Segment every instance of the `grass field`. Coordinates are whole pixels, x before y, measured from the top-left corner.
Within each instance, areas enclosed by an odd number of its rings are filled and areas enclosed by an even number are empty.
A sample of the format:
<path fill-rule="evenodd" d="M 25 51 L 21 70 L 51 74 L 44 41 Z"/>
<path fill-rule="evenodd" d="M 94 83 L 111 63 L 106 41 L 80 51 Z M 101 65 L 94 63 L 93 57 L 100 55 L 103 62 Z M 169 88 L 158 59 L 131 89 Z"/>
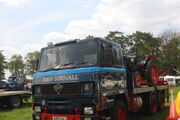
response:
<path fill-rule="evenodd" d="M 24 103 L 22 107 L 14 109 L 10 109 L 5 107 L 4 108 L 0 108 L 0 120 L 32 120 L 32 115 L 31 117 L 33 110 L 32 112 L 31 103 L 31 99 L 30 102 Z M 167 115 L 168 117 L 169 111 L 169 103 L 166 103 L 165 108 L 163 111 L 159 112 L 156 114 L 152 116 L 149 116 L 141 115 L 141 113 L 131 114 L 130 116 L 130 120 L 166 120 Z M 180 89 L 180 87 L 175 87 L 173 88 L 174 96 L 178 95 L 177 94 L 177 93 Z"/>

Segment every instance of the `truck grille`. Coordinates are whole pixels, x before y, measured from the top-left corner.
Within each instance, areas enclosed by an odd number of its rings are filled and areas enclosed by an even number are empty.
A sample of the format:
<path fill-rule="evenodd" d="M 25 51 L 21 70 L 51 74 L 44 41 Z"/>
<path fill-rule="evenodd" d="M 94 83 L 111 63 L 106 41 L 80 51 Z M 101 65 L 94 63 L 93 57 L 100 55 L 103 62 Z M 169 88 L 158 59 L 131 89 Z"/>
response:
<path fill-rule="evenodd" d="M 51 96 L 52 95 L 58 96 L 59 95 L 76 95 L 80 94 L 80 85 L 81 84 L 77 83 L 73 82 L 75 83 L 61 83 L 53 84 L 43 85 L 42 87 L 42 91 L 43 95 Z"/>
<path fill-rule="evenodd" d="M 48 103 L 47 101 L 48 105 L 47 103 L 48 112 L 54 114 L 73 114 L 73 106 L 72 108 L 73 104 L 72 101 L 68 99 L 64 98 L 52 98 L 48 99 Z"/>

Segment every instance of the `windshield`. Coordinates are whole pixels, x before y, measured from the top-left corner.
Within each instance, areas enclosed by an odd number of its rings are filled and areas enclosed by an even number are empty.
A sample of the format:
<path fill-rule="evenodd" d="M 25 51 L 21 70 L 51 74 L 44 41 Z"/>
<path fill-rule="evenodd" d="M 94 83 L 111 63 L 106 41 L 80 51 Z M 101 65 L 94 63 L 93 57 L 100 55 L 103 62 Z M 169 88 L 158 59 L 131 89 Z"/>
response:
<path fill-rule="evenodd" d="M 10 82 L 16 82 L 16 77 L 9 77 L 8 80 Z"/>
<path fill-rule="evenodd" d="M 39 66 L 39 71 L 44 71 L 60 69 L 71 68 L 86 66 L 92 66 L 96 64 L 97 62 L 97 42 L 93 41 L 84 41 L 86 42 L 73 43 L 65 45 L 58 46 L 51 48 L 43 49 L 41 53 L 40 65 Z"/>

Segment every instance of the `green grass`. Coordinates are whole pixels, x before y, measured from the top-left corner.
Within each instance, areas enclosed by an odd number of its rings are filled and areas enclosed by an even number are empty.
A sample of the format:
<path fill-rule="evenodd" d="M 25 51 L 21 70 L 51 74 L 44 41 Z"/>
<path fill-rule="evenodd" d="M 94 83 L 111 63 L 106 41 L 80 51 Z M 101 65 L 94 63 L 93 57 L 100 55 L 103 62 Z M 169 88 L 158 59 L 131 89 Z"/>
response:
<path fill-rule="evenodd" d="M 15 109 L 11 109 L 6 107 L 0 108 L 0 120 L 32 120 L 32 111 L 33 113 L 32 108 L 31 100 L 28 102 L 24 102 L 22 106 L 18 108 Z"/>
<path fill-rule="evenodd" d="M 0 120 L 32 120 L 32 111 L 33 113 L 31 106 L 31 100 L 28 102 L 24 103 L 22 107 L 14 109 L 10 109 L 5 107 L 4 108 L 0 108 Z M 141 115 L 143 114 L 142 113 L 138 113 L 132 114 L 130 116 L 130 120 L 166 120 L 167 115 L 168 117 L 169 111 L 169 103 L 166 103 L 165 108 L 163 111 L 159 112 L 152 116 Z M 174 99 L 180 89 L 180 87 L 173 87 Z"/>

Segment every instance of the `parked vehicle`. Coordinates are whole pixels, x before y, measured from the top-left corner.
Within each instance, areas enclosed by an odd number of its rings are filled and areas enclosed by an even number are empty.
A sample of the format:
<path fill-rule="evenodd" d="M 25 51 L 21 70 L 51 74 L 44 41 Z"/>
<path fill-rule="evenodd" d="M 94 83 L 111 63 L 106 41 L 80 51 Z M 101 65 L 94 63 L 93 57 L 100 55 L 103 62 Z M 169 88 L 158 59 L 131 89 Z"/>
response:
<path fill-rule="evenodd" d="M 169 86 L 180 86 L 180 76 L 167 76 L 169 75 L 161 77 L 160 76 L 160 80 L 166 80 L 167 81 Z"/>
<path fill-rule="evenodd" d="M 5 105 L 12 108 L 16 108 L 20 106 L 23 102 L 23 100 L 27 101 L 31 96 L 31 92 L 29 91 L 24 91 L 24 76 L 11 76 L 7 79 L 9 80 L 1 80 L 0 83 L 0 88 L 3 88 L 0 91 L 0 106 L 4 106 Z"/>
<path fill-rule="evenodd" d="M 94 39 L 75 40 L 62 43 L 52 44 L 42 49 L 37 71 L 34 75 L 34 79 L 32 85 L 33 107 L 33 120 L 111 120 L 127 120 L 129 112 L 134 112 L 143 111 L 151 115 L 164 108 L 165 99 L 168 86 L 166 81 L 159 81 L 158 70 L 155 60 L 155 57 L 151 55 L 147 56 L 142 60 L 138 60 L 138 58 L 133 56 L 124 56 L 121 50 L 121 45 L 117 43 L 99 38 L 92 38 Z"/>
<path fill-rule="evenodd" d="M 10 85 L 9 86 L 9 90 L 24 90 L 24 84 L 25 76 L 10 76 L 7 81 L 8 81 Z"/>
<path fill-rule="evenodd" d="M 0 89 L 9 89 L 10 83 L 9 84 L 8 80 L 1 80 L 0 83 Z"/>

